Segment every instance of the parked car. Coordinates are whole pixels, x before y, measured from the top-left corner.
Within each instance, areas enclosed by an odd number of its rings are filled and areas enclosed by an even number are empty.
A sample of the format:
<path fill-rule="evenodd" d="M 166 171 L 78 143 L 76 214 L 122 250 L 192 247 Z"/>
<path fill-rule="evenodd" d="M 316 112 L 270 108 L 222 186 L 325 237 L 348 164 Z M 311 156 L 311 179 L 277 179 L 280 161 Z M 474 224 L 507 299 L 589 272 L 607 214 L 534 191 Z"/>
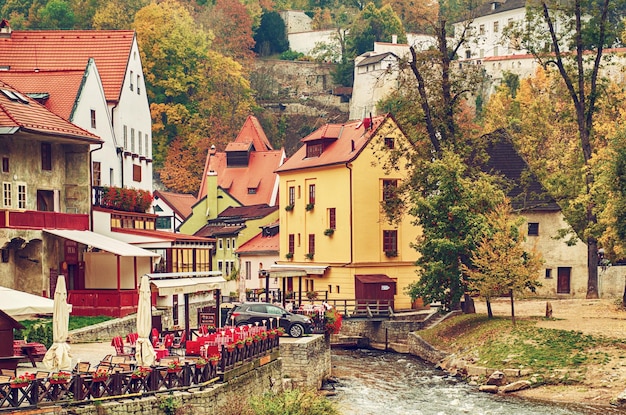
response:
<path fill-rule="evenodd" d="M 300 337 L 305 334 L 313 334 L 313 322 L 309 317 L 289 312 L 283 308 L 269 303 L 259 302 L 246 302 L 234 306 L 229 312 L 226 321 L 230 324 L 237 326 L 259 323 L 259 325 L 263 325 L 263 320 L 265 320 L 266 327 L 270 327 L 270 318 L 276 319 L 285 332 L 292 337 Z M 272 327 L 276 327 L 275 321 Z"/>

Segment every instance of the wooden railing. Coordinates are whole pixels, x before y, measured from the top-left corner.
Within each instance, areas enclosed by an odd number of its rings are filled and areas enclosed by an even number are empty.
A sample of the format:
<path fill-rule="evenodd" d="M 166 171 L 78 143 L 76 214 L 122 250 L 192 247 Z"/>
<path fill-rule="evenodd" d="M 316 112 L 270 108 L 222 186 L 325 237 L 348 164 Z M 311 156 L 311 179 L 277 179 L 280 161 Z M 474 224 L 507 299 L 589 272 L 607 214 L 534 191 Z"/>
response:
<path fill-rule="evenodd" d="M 115 372 L 101 378 L 94 377 L 95 373 L 73 373 L 71 378 L 66 380 L 55 380 L 50 377 L 35 378 L 25 384 L 16 384 L 9 382 L 0 383 L 0 411 L 11 411 L 17 408 L 22 409 L 35 408 L 53 403 L 86 403 L 102 399 L 125 399 L 131 396 L 135 397 L 196 387 L 223 380 L 230 372 L 244 367 L 242 363 L 262 358 L 268 362 L 278 357 L 279 337 L 269 338 L 269 337 L 241 348 L 229 348 L 222 346 L 220 360 L 214 365 L 209 362 L 200 368 L 193 362 L 187 362 L 178 369 L 170 369 L 166 366 L 151 366 L 148 374 L 144 377 L 136 375 L 134 371 L 123 371 Z"/>
<path fill-rule="evenodd" d="M 89 230 L 89 215 L 85 214 L 76 214 L 41 211 L 22 211 L 0 210 L 0 228 L 37 229 L 58 229 L 85 230 Z"/>
<path fill-rule="evenodd" d="M 345 317 L 365 317 L 369 318 L 384 317 L 389 317 L 393 315 L 393 300 L 379 300 L 347 299 L 342 300 L 338 299 L 333 300 L 325 300 L 325 302 L 335 308 Z M 314 302 L 314 304 L 321 305 L 319 300 Z"/>

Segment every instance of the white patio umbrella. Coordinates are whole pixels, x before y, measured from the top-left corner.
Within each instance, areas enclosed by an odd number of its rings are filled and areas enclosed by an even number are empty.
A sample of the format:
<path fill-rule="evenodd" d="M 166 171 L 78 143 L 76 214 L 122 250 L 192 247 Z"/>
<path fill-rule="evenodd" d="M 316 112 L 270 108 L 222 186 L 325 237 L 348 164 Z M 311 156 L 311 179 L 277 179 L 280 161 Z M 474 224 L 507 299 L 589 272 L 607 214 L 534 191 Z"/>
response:
<path fill-rule="evenodd" d="M 69 327 L 69 308 L 67 302 L 67 294 L 65 276 L 59 274 L 57 281 L 54 297 L 53 316 L 53 343 L 44 356 L 43 360 L 43 364 L 51 370 L 71 370 L 71 362 L 70 347 L 67 342 Z"/>
<path fill-rule="evenodd" d="M 136 350 L 135 357 L 137 366 L 150 366 L 154 364 L 156 360 L 156 354 L 150 340 L 151 328 L 152 324 L 151 317 L 151 295 L 149 279 L 147 275 L 143 275 L 139 289 L 139 294 L 136 323 L 137 321 L 137 328 L 138 338 L 136 342 Z"/>

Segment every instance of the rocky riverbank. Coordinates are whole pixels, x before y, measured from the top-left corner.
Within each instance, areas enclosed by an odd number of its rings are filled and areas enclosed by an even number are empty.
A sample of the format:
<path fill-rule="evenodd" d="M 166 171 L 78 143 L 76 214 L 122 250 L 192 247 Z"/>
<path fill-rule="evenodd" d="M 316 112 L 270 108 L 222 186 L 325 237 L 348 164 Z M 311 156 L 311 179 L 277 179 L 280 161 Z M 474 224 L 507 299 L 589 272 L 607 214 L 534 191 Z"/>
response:
<path fill-rule="evenodd" d="M 455 341 L 444 341 L 440 343 L 429 344 L 416 335 L 409 338 L 409 348 L 412 353 L 438 365 L 449 373 L 463 378 L 488 393 L 512 393 L 528 399 L 556 402 L 575 403 L 599 407 L 612 405 L 626 408 L 626 346 L 619 339 L 626 340 L 626 311 L 622 310 L 614 300 L 549 300 L 553 314 L 551 319 L 545 319 L 546 300 L 527 300 L 516 302 L 516 318 L 534 321 L 535 327 L 558 330 L 565 330 L 609 340 L 604 342 L 598 342 L 599 346 L 587 351 L 587 358 L 579 365 L 536 371 L 532 367 L 512 368 L 503 361 L 503 367 L 482 365 L 474 345 Z M 507 316 L 510 312 L 509 300 L 493 301 L 492 308 L 496 316 Z M 463 333 L 463 327 L 449 328 L 442 338 L 455 338 L 454 330 L 459 330 L 458 336 Z M 477 314 L 487 314 L 484 304 L 476 303 Z M 510 356 L 510 360 L 515 360 L 515 356 Z"/>

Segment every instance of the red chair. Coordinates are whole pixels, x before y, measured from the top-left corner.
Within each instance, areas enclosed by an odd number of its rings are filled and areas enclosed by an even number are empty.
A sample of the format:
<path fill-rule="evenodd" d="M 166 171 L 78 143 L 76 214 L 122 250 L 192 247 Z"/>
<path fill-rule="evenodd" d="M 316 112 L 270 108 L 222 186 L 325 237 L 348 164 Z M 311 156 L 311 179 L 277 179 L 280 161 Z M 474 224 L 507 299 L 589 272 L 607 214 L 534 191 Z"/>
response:
<path fill-rule="evenodd" d="M 185 329 L 179 339 L 174 339 L 173 343 L 169 351 L 173 354 L 180 355 L 182 350 L 184 350 L 186 346 L 187 336 L 187 332 Z"/>
<path fill-rule="evenodd" d="M 200 355 L 200 347 L 201 345 L 199 341 L 195 340 L 187 340 L 185 344 L 186 353 L 184 354 L 188 355 L 192 355 L 196 356 Z"/>
<path fill-rule="evenodd" d="M 159 333 L 157 329 L 155 328 L 153 328 L 151 334 L 153 347 L 158 347 L 159 343 Z"/>
<path fill-rule="evenodd" d="M 169 351 L 171 351 L 172 346 L 174 342 L 174 338 L 173 334 L 166 334 L 164 337 L 163 342 L 164 348 L 168 350 Z"/>
<path fill-rule="evenodd" d="M 129 351 L 126 350 L 123 339 L 121 336 L 114 336 L 112 340 L 111 345 L 115 348 L 116 354 L 116 355 L 120 356 L 121 355 L 129 355 Z"/>
<path fill-rule="evenodd" d="M 138 333 L 129 333 L 126 338 L 126 342 L 131 345 L 135 345 L 138 338 Z"/>

